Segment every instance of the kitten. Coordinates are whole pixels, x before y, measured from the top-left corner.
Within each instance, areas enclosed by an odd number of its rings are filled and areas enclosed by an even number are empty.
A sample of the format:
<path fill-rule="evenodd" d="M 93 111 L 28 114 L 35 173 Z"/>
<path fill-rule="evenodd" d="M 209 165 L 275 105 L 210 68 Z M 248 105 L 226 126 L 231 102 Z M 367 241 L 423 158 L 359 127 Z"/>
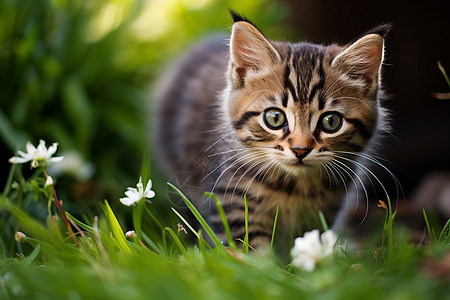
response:
<path fill-rule="evenodd" d="M 234 21 L 229 46 L 223 37 L 215 37 L 207 40 L 188 52 L 168 75 L 160 92 L 160 108 L 157 132 L 159 151 L 169 171 L 177 180 L 180 187 L 202 212 L 218 235 L 225 241 L 224 228 L 214 204 L 201 193 L 205 191 L 214 192 L 223 205 L 234 240 L 243 240 L 245 235 L 244 208 L 244 195 L 248 202 L 250 246 L 266 249 L 271 238 L 277 206 L 279 211 L 275 241 L 286 246 L 289 240 L 308 230 L 320 227 L 318 212 L 322 210 L 328 222 L 332 222 L 340 211 L 340 224 L 352 205 L 342 200 L 350 185 L 358 182 L 357 171 L 365 171 L 356 158 L 365 156 L 381 132 L 385 130 L 386 111 L 380 106 L 380 72 L 384 54 L 384 39 L 389 29 L 388 25 L 379 26 L 348 46 L 280 42 L 268 40 L 251 22 L 235 13 L 231 13 Z"/>

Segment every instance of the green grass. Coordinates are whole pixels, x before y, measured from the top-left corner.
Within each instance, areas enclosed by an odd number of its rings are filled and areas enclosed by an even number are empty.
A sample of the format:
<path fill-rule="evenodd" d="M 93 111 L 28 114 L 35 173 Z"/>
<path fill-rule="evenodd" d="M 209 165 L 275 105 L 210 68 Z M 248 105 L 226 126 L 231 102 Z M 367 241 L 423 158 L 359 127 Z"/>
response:
<path fill-rule="evenodd" d="M 135 154 L 147 152 L 148 118 L 153 116 L 147 107 L 149 82 L 159 79 L 161 67 L 189 44 L 208 32 L 227 29 L 231 23 L 227 10 L 231 7 L 246 14 L 260 26 L 269 37 L 280 37 L 291 32 L 279 22 L 290 10 L 277 2 L 266 0 L 205 0 L 202 9 L 192 8 L 189 1 L 151 1 L 54 0 L 0 1 L 0 86 L 2 91 L 0 115 L 0 144 L 11 153 L 22 148 L 27 140 L 36 141 L 40 138 L 59 142 L 61 152 L 74 151 L 80 155 L 82 164 L 89 162 L 94 164 L 96 173 L 83 179 L 69 172 L 56 178 L 55 192 L 63 201 L 62 214 L 56 206 L 52 186 L 44 187 L 45 177 L 41 169 L 31 172 L 27 166 L 12 166 L 8 176 L 2 169 L 6 183 L 0 198 L 0 299 L 381 299 L 443 299 L 450 294 L 448 272 L 444 268 L 450 248 L 449 221 L 442 229 L 424 213 L 429 238 L 420 245 L 412 245 L 408 237 L 411 233 L 394 222 L 395 214 L 388 202 L 385 220 L 380 222 L 379 229 L 364 240 L 358 249 L 346 248 L 312 272 L 303 272 L 290 265 L 281 264 L 273 251 L 265 258 L 252 251 L 246 237 L 240 250 L 231 239 L 223 212 L 218 205 L 231 250 L 225 247 L 186 196 L 180 195 L 202 226 L 198 231 L 190 226 L 185 212 L 158 204 L 168 202 L 162 191 L 169 189 L 181 193 L 174 184 L 167 187 L 157 173 L 150 173 L 149 160 Z M 140 164 L 143 183 L 152 178 L 157 194 L 152 204 L 141 202 L 131 208 L 122 206 L 117 198 L 127 189 L 121 184 L 134 181 Z M 166 20 L 168 27 L 146 25 L 143 31 L 136 28 L 143 15 L 149 24 Z M 118 23 L 102 24 L 106 11 L 112 12 Z M 166 33 L 156 36 L 146 36 L 156 28 L 166 28 Z M 124 231 L 134 230 L 137 237 L 125 239 Z M 160 4 L 146 12 L 144 3 Z M 19 231 L 27 235 L 17 242 L 15 238 Z M 326 221 L 321 214 L 322 230 L 328 229 Z M 195 243 L 189 240 L 183 229 L 194 236 Z M 277 226 L 277 213 L 273 227 L 274 234 Z M 103 204 L 85 205 L 90 201 Z M 277 240 L 273 234 L 271 246 Z M 65 221 L 70 222 L 71 234 Z M 246 208 L 246 227 L 249 213 Z"/>
<path fill-rule="evenodd" d="M 92 219 L 80 220 L 67 213 L 67 217 L 78 227 L 72 226 L 77 244 L 67 231 L 61 216 L 56 217 L 54 206 L 49 207 L 51 214 L 43 220 L 24 209 L 24 199 L 30 193 L 35 193 L 36 201 L 47 199 L 46 188 L 39 182 L 31 192 L 25 188 L 43 175 L 40 171 L 28 178 L 24 178 L 18 167 L 11 170 L 9 186 L 0 197 L 2 255 L 0 259 L 0 299 L 249 299 L 444 299 L 450 294 L 448 272 L 443 276 L 435 269 L 448 257 L 450 246 L 449 222 L 441 229 L 433 229 L 424 213 L 430 235 L 429 246 L 413 245 L 404 237 L 409 233 L 394 224 L 395 213 L 389 204 L 385 205 L 386 217 L 379 231 L 372 237 L 376 242 L 365 241 L 358 250 L 347 249 L 340 251 L 312 272 L 303 272 L 290 265 L 285 266 L 269 257 L 263 257 L 252 251 L 226 249 L 189 200 L 173 185 L 169 184 L 183 199 L 202 226 L 202 230 L 195 232 L 197 243 L 186 242 L 184 230 L 157 217 L 151 204 L 143 202 L 132 211 L 140 216 L 131 223 L 142 222 L 140 232 L 135 238 L 126 239 L 124 233 L 126 231 L 107 201 L 102 205 L 103 213 Z M 14 241 L 14 235 L 19 230 L 27 235 L 19 242 Z M 203 238 L 203 231 L 208 235 L 211 245 Z M 189 225 L 182 215 L 177 212 L 178 216 Z M 327 224 L 322 217 L 324 229 Z"/>

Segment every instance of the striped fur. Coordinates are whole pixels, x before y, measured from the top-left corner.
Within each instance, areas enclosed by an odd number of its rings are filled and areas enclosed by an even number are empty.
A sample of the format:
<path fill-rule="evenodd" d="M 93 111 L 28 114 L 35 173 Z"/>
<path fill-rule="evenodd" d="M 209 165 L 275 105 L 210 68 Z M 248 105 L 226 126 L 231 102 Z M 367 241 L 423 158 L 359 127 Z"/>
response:
<path fill-rule="evenodd" d="M 157 132 L 159 151 L 169 171 L 177 180 L 181 188 L 199 207 L 220 236 L 224 239 L 223 225 L 213 205 L 197 191 L 212 191 L 219 197 L 225 210 L 234 239 L 243 239 L 245 234 L 244 217 L 244 195 L 248 198 L 250 244 L 261 249 L 266 247 L 271 236 L 276 209 L 279 205 L 276 241 L 282 244 L 307 230 L 318 228 L 318 210 L 322 211 L 330 222 L 334 220 L 341 207 L 343 197 L 357 176 L 355 158 L 369 151 L 380 132 L 385 129 L 385 114 L 380 105 L 380 71 L 383 58 L 384 36 L 388 30 L 387 26 L 380 27 L 347 46 L 332 45 L 326 46 L 304 43 L 284 43 L 267 40 L 261 32 L 247 20 L 235 16 L 229 47 L 223 38 L 213 38 L 202 43 L 186 54 L 167 77 L 159 97 L 161 102 Z M 277 129 L 270 128 L 264 118 L 267 111 L 272 109 L 282 112 L 286 120 L 285 125 Z M 335 125 L 335 132 L 329 130 L 328 124 Z"/>

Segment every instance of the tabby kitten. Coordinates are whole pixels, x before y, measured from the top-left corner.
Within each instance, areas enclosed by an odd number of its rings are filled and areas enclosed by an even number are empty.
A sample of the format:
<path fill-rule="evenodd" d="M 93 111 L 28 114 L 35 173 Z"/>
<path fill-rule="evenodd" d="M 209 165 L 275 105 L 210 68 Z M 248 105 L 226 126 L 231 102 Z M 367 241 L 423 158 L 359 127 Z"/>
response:
<path fill-rule="evenodd" d="M 340 211 L 342 221 L 352 204 L 344 196 L 350 185 L 359 181 L 355 169 L 364 169 L 356 158 L 365 156 L 384 127 L 385 112 L 380 106 L 380 72 L 383 59 L 384 38 L 389 29 L 387 25 L 379 26 L 353 43 L 345 46 L 269 41 L 251 22 L 232 12 L 234 22 L 229 43 L 222 37 L 210 38 L 187 53 L 168 75 L 160 92 L 160 108 L 157 132 L 159 151 L 168 169 L 184 193 L 193 200 L 219 236 L 225 241 L 224 229 L 214 204 L 201 193 L 205 191 L 214 192 L 223 205 L 234 240 L 243 240 L 245 235 L 244 208 L 244 195 L 248 202 L 249 241 L 252 246 L 263 250 L 270 242 L 277 206 L 279 211 L 275 241 L 285 245 L 292 238 L 319 226 L 318 212 L 322 211 L 330 223 Z"/>

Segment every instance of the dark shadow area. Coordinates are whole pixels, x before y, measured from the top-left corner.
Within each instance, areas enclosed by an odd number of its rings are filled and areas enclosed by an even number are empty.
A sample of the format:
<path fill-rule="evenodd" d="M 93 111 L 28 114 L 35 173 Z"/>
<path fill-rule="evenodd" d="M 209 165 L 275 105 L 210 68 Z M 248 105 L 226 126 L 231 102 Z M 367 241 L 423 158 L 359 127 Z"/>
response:
<path fill-rule="evenodd" d="M 450 171 L 450 100 L 439 100 L 433 97 L 435 92 L 448 92 L 449 88 L 436 63 L 440 60 L 445 69 L 450 70 L 450 44 L 448 39 L 450 35 L 450 3 L 446 1 L 388 1 L 382 0 L 377 2 L 355 1 L 287 1 L 291 7 L 291 13 L 288 24 L 303 35 L 303 39 L 314 42 L 325 43 L 333 42 L 346 43 L 353 40 L 371 28 L 382 23 L 391 23 L 395 26 L 387 38 L 385 63 L 383 74 L 383 83 L 388 96 L 386 106 L 392 111 L 392 137 L 385 141 L 379 154 L 387 160 L 384 164 L 397 176 L 404 190 L 407 202 L 399 202 L 400 214 L 416 218 L 415 226 L 422 224 L 421 207 L 437 211 L 444 219 L 449 218 L 448 209 L 450 205 L 450 181 L 448 175 Z M 395 185 L 387 177 L 386 184 L 390 194 L 396 195 Z M 360 215 L 355 218 L 362 220 Z"/>

